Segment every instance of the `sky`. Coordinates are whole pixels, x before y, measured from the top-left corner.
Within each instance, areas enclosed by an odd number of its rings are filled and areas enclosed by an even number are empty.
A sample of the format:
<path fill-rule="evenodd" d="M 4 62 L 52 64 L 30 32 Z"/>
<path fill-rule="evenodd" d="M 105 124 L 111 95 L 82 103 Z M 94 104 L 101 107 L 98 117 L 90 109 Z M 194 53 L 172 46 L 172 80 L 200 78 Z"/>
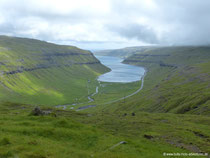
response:
<path fill-rule="evenodd" d="M 59 44 L 74 45 L 84 49 L 96 50 L 99 49 L 111 49 L 132 46 L 159 45 L 203 45 L 210 44 L 210 0 L 0 0 L 0 34 L 3 35 L 23 37 L 33 38 L 47 41 Z"/>

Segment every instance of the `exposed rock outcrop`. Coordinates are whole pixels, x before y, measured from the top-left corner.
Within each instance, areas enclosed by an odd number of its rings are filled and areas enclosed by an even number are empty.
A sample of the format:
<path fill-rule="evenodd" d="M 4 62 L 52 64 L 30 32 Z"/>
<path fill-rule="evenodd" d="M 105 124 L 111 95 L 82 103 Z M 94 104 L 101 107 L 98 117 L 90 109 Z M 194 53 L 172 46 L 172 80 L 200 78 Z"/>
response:
<path fill-rule="evenodd" d="M 35 107 L 32 111 L 30 115 L 35 116 L 40 116 L 47 115 L 51 115 L 55 117 L 56 117 L 56 114 L 51 111 L 53 110 L 42 110 L 38 107 Z"/>

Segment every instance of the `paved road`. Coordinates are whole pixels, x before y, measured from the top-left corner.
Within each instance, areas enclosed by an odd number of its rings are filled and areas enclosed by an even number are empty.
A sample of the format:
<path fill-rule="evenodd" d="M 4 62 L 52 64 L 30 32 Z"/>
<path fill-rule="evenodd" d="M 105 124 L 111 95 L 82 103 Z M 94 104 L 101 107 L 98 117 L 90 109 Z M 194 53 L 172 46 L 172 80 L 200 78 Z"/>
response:
<path fill-rule="evenodd" d="M 144 78 L 146 75 L 146 71 L 147 73 L 146 69 L 145 72 L 141 79 L 141 85 L 139 89 L 133 93 L 121 98 L 111 101 L 105 103 L 99 104 L 97 105 L 104 105 L 117 102 L 121 100 L 123 100 L 134 95 L 138 93 L 143 89 L 144 83 Z"/>

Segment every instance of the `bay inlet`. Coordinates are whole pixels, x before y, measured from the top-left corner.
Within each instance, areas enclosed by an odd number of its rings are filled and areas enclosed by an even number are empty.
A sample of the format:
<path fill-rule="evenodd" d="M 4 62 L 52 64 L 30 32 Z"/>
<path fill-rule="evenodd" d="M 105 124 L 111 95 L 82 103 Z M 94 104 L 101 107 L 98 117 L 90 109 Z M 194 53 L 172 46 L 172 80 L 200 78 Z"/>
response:
<path fill-rule="evenodd" d="M 111 71 L 104 74 L 98 77 L 98 81 L 107 82 L 119 82 L 124 83 L 133 82 L 141 80 L 141 79 L 145 72 L 145 68 L 136 66 L 125 64 L 122 63 L 123 59 L 117 57 L 107 56 L 96 56 L 97 59 L 104 65 L 110 68 L 111 70 Z"/>

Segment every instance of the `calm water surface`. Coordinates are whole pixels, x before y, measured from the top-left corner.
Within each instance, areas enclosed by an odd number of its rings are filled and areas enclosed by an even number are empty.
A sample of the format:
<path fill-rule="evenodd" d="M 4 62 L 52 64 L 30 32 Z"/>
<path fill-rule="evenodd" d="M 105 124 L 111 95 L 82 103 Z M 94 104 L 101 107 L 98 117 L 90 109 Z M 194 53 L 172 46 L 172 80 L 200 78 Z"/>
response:
<path fill-rule="evenodd" d="M 136 81 L 141 80 L 141 78 L 144 74 L 145 71 L 143 67 L 139 67 L 131 65 L 120 63 L 124 60 L 123 59 L 115 57 L 107 56 L 96 56 L 101 62 L 103 64 L 111 69 L 113 71 L 104 74 L 100 76 L 99 76 L 98 80 L 100 81 L 107 82 L 124 82 L 124 83 L 128 82 L 132 82 Z"/>

